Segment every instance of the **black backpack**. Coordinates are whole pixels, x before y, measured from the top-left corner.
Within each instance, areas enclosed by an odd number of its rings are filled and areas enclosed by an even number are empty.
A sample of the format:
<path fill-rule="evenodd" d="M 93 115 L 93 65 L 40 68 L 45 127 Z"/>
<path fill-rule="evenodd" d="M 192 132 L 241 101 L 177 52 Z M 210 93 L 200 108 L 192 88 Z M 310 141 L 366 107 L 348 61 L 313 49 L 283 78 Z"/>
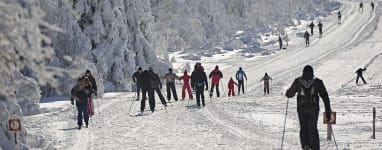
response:
<path fill-rule="evenodd" d="M 307 113 L 312 113 L 317 111 L 317 105 L 318 101 L 316 98 L 318 95 L 317 88 L 315 85 L 316 79 L 311 80 L 307 80 L 299 79 L 300 85 L 298 89 L 297 88 L 298 96 L 298 104 L 300 107 L 300 111 Z"/>

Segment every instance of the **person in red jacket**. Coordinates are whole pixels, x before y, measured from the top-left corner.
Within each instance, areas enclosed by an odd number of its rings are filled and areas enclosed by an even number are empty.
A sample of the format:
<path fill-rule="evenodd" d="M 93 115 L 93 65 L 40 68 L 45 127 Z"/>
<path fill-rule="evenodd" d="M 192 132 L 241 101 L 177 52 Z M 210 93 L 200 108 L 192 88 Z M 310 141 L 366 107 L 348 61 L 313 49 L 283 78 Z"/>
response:
<path fill-rule="evenodd" d="M 219 89 L 219 82 L 221 78 L 223 78 L 222 72 L 219 69 L 217 65 L 216 65 L 214 70 L 210 73 L 209 77 L 211 80 L 211 84 L 212 84 L 210 92 L 210 97 L 212 97 L 213 93 L 213 88 L 216 87 L 217 98 L 218 97 L 220 96 Z"/>
<path fill-rule="evenodd" d="M 228 83 L 228 88 L 229 90 L 228 95 L 230 98 L 232 92 L 232 96 L 235 96 L 234 85 L 238 86 L 236 85 L 239 85 L 231 78 L 233 77 L 231 77 Z"/>
<path fill-rule="evenodd" d="M 184 73 L 184 75 L 179 78 L 179 80 L 183 80 L 182 95 L 182 100 L 186 99 L 185 98 L 186 90 L 187 90 L 189 97 L 190 101 L 191 99 L 192 101 L 193 97 L 190 86 L 189 82 L 191 77 L 191 75 L 190 77 L 187 73 L 187 70 L 185 70 Z"/>

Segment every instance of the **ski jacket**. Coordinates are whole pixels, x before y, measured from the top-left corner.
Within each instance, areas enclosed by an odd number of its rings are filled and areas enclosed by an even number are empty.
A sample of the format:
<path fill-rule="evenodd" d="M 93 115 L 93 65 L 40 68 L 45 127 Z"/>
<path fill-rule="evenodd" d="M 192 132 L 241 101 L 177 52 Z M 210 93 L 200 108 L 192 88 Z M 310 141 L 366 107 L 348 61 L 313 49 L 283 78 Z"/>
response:
<path fill-rule="evenodd" d="M 319 29 L 322 29 L 323 26 L 320 22 L 318 25 Z"/>
<path fill-rule="evenodd" d="M 91 87 L 88 85 L 77 85 L 73 87 L 71 91 L 71 99 L 72 103 L 75 99 L 76 102 L 77 107 L 79 105 L 87 105 L 88 103 L 88 99 L 91 95 Z"/>
<path fill-rule="evenodd" d="M 314 28 L 315 27 L 314 23 L 312 23 L 308 26 L 311 28 Z"/>
<path fill-rule="evenodd" d="M 209 77 L 212 81 L 211 80 L 212 84 L 216 84 L 215 85 L 219 83 L 220 79 L 223 78 L 222 72 L 218 69 L 216 68 L 210 73 Z"/>
<path fill-rule="evenodd" d="M 244 80 L 244 76 L 246 80 L 247 78 L 247 77 L 244 71 L 239 69 L 236 73 L 236 79 L 239 80 Z"/>
<path fill-rule="evenodd" d="M 151 84 L 153 88 L 163 87 L 162 86 L 162 84 L 158 75 L 159 74 L 157 74 L 150 70 L 149 73 L 152 74 L 150 75 L 154 77 L 152 80 Z"/>
<path fill-rule="evenodd" d="M 138 71 L 134 73 L 132 77 L 135 84 L 136 82 L 139 86 L 140 82 L 140 79 L 141 73 L 139 73 Z"/>
<path fill-rule="evenodd" d="M 319 111 L 319 97 L 321 97 L 324 103 L 326 112 L 331 112 L 330 103 L 329 97 L 326 89 L 323 83 L 323 81 L 317 78 L 306 80 L 301 77 L 295 79 L 290 88 L 287 90 L 286 95 L 288 98 L 292 98 L 297 92 L 297 110 L 298 112 L 307 113 L 315 113 Z"/>
<path fill-rule="evenodd" d="M 208 82 L 206 74 L 203 70 L 204 70 L 202 66 L 198 66 L 198 68 L 192 72 L 191 79 L 191 87 L 193 88 L 197 88 L 195 87 L 203 88 L 205 84 L 207 89 L 208 87 Z"/>
<path fill-rule="evenodd" d="M 365 69 L 360 68 L 354 73 L 357 73 L 358 76 L 362 76 L 364 70 L 365 71 L 366 71 L 366 67 Z"/>
<path fill-rule="evenodd" d="M 171 83 L 175 82 L 175 81 L 178 77 L 175 73 L 169 72 L 170 73 L 166 73 L 164 77 L 165 78 L 167 83 Z"/>
<path fill-rule="evenodd" d="M 273 79 L 272 78 L 266 75 L 264 75 L 264 77 L 259 81 L 270 82 L 268 81 Z"/>
<path fill-rule="evenodd" d="M 86 76 L 81 77 L 84 78 L 88 78 L 90 83 L 90 88 L 92 91 L 90 92 L 97 92 L 97 85 L 95 79 L 92 75 L 88 76 L 84 75 Z"/>
<path fill-rule="evenodd" d="M 191 77 L 191 75 L 190 77 L 187 73 L 183 73 L 185 74 L 179 78 L 179 80 L 183 80 L 184 85 L 189 85 L 189 81 Z"/>
<path fill-rule="evenodd" d="M 309 39 L 310 35 L 308 32 L 305 32 L 304 37 L 305 39 Z"/>
<path fill-rule="evenodd" d="M 235 82 L 234 81 L 233 79 L 230 79 L 228 83 L 228 88 L 230 89 L 234 88 L 234 85 L 239 85 Z"/>
<path fill-rule="evenodd" d="M 155 83 L 157 79 L 156 79 L 155 75 L 151 73 L 147 70 L 146 70 L 142 72 L 141 75 L 141 87 L 144 89 L 151 89 L 157 87 L 158 83 Z"/>

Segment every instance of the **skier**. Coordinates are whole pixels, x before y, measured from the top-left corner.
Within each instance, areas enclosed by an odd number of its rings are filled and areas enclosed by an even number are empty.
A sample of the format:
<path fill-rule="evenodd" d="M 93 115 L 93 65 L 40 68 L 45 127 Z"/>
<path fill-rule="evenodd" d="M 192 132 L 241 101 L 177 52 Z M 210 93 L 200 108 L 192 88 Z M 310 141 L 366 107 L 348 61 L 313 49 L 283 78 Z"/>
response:
<path fill-rule="evenodd" d="M 81 127 L 83 124 L 83 119 L 85 122 L 86 128 L 88 128 L 88 125 L 89 117 L 87 109 L 88 109 L 88 99 L 91 94 L 91 87 L 87 84 L 85 82 L 83 78 L 78 78 L 77 83 L 72 89 L 71 92 L 71 104 L 74 105 L 74 100 L 76 101 L 77 113 L 78 111 L 77 121 L 78 129 L 81 129 Z"/>
<path fill-rule="evenodd" d="M 322 37 L 322 32 L 323 34 L 322 29 L 323 25 L 320 21 L 319 24 L 318 23 L 320 37 Z"/>
<path fill-rule="evenodd" d="M 245 73 L 242 69 L 242 67 L 239 67 L 238 71 L 236 73 L 236 78 L 238 82 L 238 95 L 240 95 L 240 90 L 242 87 L 242 91 L 244 95 L 244 76 L 246 81 L 247 79 L 247 77 Z"/>
<path fill-rule="evenodd" d="M 94 105 L 93 101 L 92 94 L 97 95 L 97 85 L 95 79 L 92 75 L 90 71 L 91 70 L 86 70 L 85 75 L 82 77 L 86 83 L 90 86 L 91 92 L 90 96 L 89 94 L 88 103 L 88 107 L 87 105 L 88 109 L 88 114 L 90 117 L 94 115 Z"/>
<path fill-rule="evenodd" d="M 219 82 L 221 78 L 223 78 L 222 72 L 219 70 L 218 65 L 216 65 L 214 70 L 209 74 L 209 78 L 211 79 L 211 84 L 210 97 L 214 96 L 213 95 L 213 88 L 216 87 L 217 98 L 218 97 L 220 96 L 219 89 Z"/>
<path fill-rule="evenodd" d="M 233 97 L 235 96 L 234 85 L 238 86 L 236 85 L 239 85 L 234 81 L 232 77 L 231 77 L 228 83 L 228 90 L 229 88 L 228 97 L 232 96 L 231 95 L 231 92 Z"/>
<path fill-rule="evenodd" d="M 297 109 L 300 126 L 300 139 L 301 145 L 304 150 L 309 149 L 316 150 L 320 150 L 319 136 L 317 128 L 317 125 L 319 113 L 319 96 L 321 97 L 324 103 L 325 107 L 326 114 L 326 118 L 329 122 L 331 115 L 331 110 L 329 97 L 325 87 L 322 80 L 314 77 L 313 70 L 311 66 L 308 65 L 304 67 L 302 77 L 296 78 L 291 86 L 287 91 L 286 96 L 291 99 L 297 92 Z"/>
<path fill-rule="evenodd" d="M 166 79 L 166 84 L 167 94 L 167 98 L 170 103 L 171 97 L 171 92 L 172 92 L 174 100 L 177 101 L 178 101 L 178 98 L 175 85 L 175 79 L 176 79 L 180 78 L 174 73 L 173 72 L 172 68 L 169 68 L 169 72 L 165 74 L 164 78 Z"/>
<path fill-rule="evenodd" d="M 140 76 L 142 72 L 142 68 L 140 67 L 139 66 L 138 71 L 135 72 L 132 77 L 133 78 L 133 82 L 136 84 L 137 90 L 137 96 L 136 100 L 137 102 L 140 98 L 141 87 L 140 82 L 141 82 L 140 80 Z"/>
<path fill-rule="evenodd" d="M 182 100 L 184 100 L 185 99 L 186 91 L 187 90 L 189 97 L 190 101 L 191 99 L 192 101 L 193 97 L 190 86 L 189 81 L 191 77 L 187 74 L 187 70 L 185 70 L 184 73 L 184 75 L 179 78 L 179 80 L 183 80 L 182 95 Z"/>
<path fill-rule="evenodd" d="M 304 35 L 304 37 L 306 41 L 306 46 L 307 48 L 310 44 L 310 43 L 309 39 L 310 35 L 308 31 L 306 31 Z"/>
<path fill-rule="evenodd" d="M 150 74 L 156 78 L 152 81 L 152 86 L 154 91 L 156 91 L 156 94 L 157 92 L 159 98 L 160 98 L 162 104 L 166 107 L 167 107 L 167 104 L 165 99 L 161 91 L 162 87 L 162 84 L 159 77 L 156 73 L 153 72 L 153 68 L 151 67 L 149 67 L 149 73 L 152 73 Z"/>
<path fill-rule="evenodd" d="M 358 86 L 358 81 L 360 77 L 365 85 L 366 84 L 367 84 L 364 78 L 363 77 L 363 71 L 366 71 L 366 68 L 362 69 L 363 68 L 359 68 L 355 73 L 357 73 L 356 85 L 357 84 Z"/>
<path fill-rule="evenodd" d="M 278 40 L 279 44 L 281 50 L 282 48 L 282 39 L 280 35 Z"/>
<path fill-rule="evenodd" d="M 313 30 L 315 26 L 315 24 L 313 22 L 313 20 L 309 26 L 311 30 L 311 34 L 313 37 Z"/>
<path fill-rule="evenodd" d="M 363 12 L 363 2 L 360 2 L 359 9 L 361 12 L 362 14 Z"/>
<path fill-rule="evenodd" d="M 337 14 L 338 16 L 338 24 L 341 24 L 342 21 L 341 20 L 342 16 L 340 11 L 339 10 Z"/>
<path fill-rule="evenodd" d="M 373 2 L 371 2 L 372 11 L 374 11 L 374 8 L 375 6 Z"/>
<path fill-rule="evenodd" d="M 196 70 L 194 70 L 191 76 L 191 86 L 195 91 L 196 89 L 196 95 L 197 105 L 199 109 L 200 107 L 200 98 L 203 106 L 205 106 L 204 91 L 204 86 L 206 87 L 206 91 L 208 91 L 208 83 L 206 73 L 205 74 L 204 69 L 201 65 L 197 65 L 197 66 Z"/>
<path fill-rule="evenodd" d="M 269 80 L 272 80 L 272 78 L 267 75 L 269 74 L 265 73 L 264 77 L 259 81 L 264 81 L 264 95 L 268 94 L 269 96 L 269 89 L 270 85 L 269 84 Z"/>
<path fill-rule="evenodd" d="M 141 109 L 141 115 L 143 114 L 145 107 L 146 97 L 146 93 L 148 93 L 150 109 L 153 114 L 155 110 L 155 103 L 154 90 L 153 86 L 156 79 L 156 77 L 151 73 L 147 70 L 144 70 L 141 75 L 141 84 L 142 92 Z"/>

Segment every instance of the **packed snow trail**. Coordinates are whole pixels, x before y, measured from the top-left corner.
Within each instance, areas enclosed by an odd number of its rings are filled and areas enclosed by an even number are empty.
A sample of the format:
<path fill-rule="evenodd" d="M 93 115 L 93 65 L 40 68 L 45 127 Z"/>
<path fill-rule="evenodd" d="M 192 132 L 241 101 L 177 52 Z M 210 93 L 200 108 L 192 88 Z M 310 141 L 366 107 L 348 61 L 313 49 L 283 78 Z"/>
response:
<path fill-rule="evenodd" d="M 56 131 L 58 127 L 48 128 L 53 124 L 60 124 L 59 128 L 65 128 L 62 134 L 54 135 L 48 140 L 55 141 L 46 148 L 68 149 L 68 145 L 75 149 L 231 149 L 279 149 L 284 118 L 286 99 L 283 95 L 285 88 L 289 86 L 293 79 L 301 74 L 304 65 L 309 64 L 313 65 L 316 75 L 323 79 L 331 94 L 333 110 L 337 111 L 338 123 L 334 128 L 340 149 L 349 144 L 354 149 L 382 149 L 381 143 L 369 139 L 370 131 L 370 107 L 377 106 L 380 114 L 382 100 L 380 96 L 370 97 L 358 97 L 357 94 L 364 96 L 373 92 L 381 94 L 380 90 L 370 91 L 369 87 L 353 87 L 350 83 L 346 84 L 354 74 L 356 67 L 366 65 L 370 71 L 370 76 L 375 79 L 382 79 L 382 70 L 379 65 L 382 61 L 377 55 L 381 53 L 382 44 L 377 43 L 381 37 L 377 34 L 382 32 L 380 18 L 381 10 L 378 6 L 375 13 L 358 13 L 358 3 L 350 3 L 346 2 L 344 7 L 346 16 L 342 24 L 329 27 L 331 32 L 325 33 L 323 38 L 315 40 L 310 47 L 286 50 L 277 54 L 261 58 L 228 58 L 224 61 L 212 58 L 208 61 L 202 61 L 207 73 L 218 63 L 225 77 L 221 86 L 225 86 L 230 76 L 234 76 L 238 65 L 242 65 L 249 78 L 245 95 L 229 98 L 222 91 L 222 97 L 209 99 L 206 91 L 205 93 L 207 106 L 201 109 L 187 106 L 187 102 L 175 102 L 172 107 L 168 107 L 167 114 L 156 96 L 156 113 L 135 117 L 130 116 L 139 113 L 140 101 L 134 102 L 130 115 L 127 112 L 134 99 L 133 93 L 109 93 L 105 95 L 100 103 L 100 114 L 96 113 L 88 129 L 70 130 L 76 127 L 75 121 L 66 117 L 60 120 L 64 113 L 70 113 L 70 109 L 65 109 L 58 111 L 54 114 L 45 114 L 45 117 L 53 117 L 46 120 L 37 120 L 33 126 L 38 127 L 42 122 L 41 133 L 46 129 L 50 133 Z M 285 139 L 285 149 L 299 149 L 300 145 L 298 136 L 299 128 L 294 99 L 290 99 L 290 107 L 288 111 Z M 259 81 L 265 72 L 268 72 L 273 79 L 272 83 L 272 96 L 262 96 Z M 319 121 L 319 129 L 322 149 L 334 149 L 334 143 L 325 140 L 325 126 Z M 377 130 L 377 135 L 382 135 L 382 131 Z M 378 115 L 377 120 L 382 120 L 382 116 Z M 195 100 L 190 102 L 190 105 L 195 105 Z M 58 119 L 59 123 L 49 123 Z M 349 64 L 355 67 L 343 67 Z M 38 117 L 31 117 L 32 122 Z M 367 53 L 360 50 L 367 49 Z M 376 126 L 382 126 L 379 122 Z M 59 139 L 64 136 L 65 140 Z"/>

